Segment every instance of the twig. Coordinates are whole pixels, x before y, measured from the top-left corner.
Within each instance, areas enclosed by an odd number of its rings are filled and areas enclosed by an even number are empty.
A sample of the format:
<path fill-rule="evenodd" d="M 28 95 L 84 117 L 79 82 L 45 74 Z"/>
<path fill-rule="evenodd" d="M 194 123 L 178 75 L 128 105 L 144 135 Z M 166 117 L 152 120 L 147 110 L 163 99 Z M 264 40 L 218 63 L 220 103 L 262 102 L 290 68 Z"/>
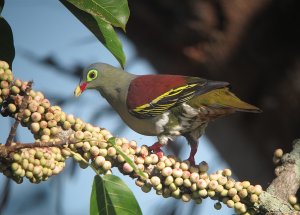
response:
<path fill-rule="evenodd" d="M 16 131 L 22 117 L 24 109 L 26 108 L 29 96 L 29 93 L 32 88 L 32 85 L 33 81 L 29 81 L 27 87 L 25 91 L 25 95 L 22 100 L 20 107 L 19 113 L 13 125 L 10 130 L 9 135 L 6 142 L 5 146 L 11 146 L 13 141 L 16 134 Z"/>

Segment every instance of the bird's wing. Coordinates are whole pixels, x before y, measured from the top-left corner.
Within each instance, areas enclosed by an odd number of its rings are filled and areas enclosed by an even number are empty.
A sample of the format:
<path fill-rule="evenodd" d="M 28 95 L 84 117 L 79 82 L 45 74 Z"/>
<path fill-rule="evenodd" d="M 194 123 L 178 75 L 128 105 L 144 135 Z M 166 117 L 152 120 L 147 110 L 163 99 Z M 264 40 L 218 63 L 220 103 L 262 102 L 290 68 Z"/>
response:
<path fill-rule="evenodd" d="M 211 81 L 195 77 L 178 76 L 170 75 L 147 75 L 145 76 L 140 76 L 136 78 L 131 82 L 128 90 L 127 101 L 127 106 L 131 114 L 138 118 L 144 119 L 157 116 L 172 108 L 177 106 L 189 100 L 195 96 L 203 94 L 212 90 L 224 87 L 230 85 L 226 82 Z"/>

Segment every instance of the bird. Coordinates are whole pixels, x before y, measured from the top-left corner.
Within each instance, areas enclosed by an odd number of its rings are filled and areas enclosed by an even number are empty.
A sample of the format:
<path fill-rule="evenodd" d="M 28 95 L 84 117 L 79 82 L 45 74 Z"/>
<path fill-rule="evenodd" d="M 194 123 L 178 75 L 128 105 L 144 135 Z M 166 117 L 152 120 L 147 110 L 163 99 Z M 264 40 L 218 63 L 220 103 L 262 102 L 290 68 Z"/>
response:
<path fill-rule="evenodd" d="M 80 82 L 73 94 L 78 97 L 87 89 L 95 89 L 101 94 L 129 127 L 138 133 L 148 136 L 157 136 L 158 141 L 148 148 L 160 157 L 163 156 L 162 147 L 173 141 L 179 136 L 185 137 L 191 148 L 188 160 L 192 165 L 195 165 L 195 157 L 198 147 L 199 139 L 203 134 L 209 122 L 221 117 L 229 115 L 238 112 L 245 112 L 258 113 L 262 112 L 260 108 L 245 102 L 241 100 L 230 91 L 230 85 L 228 82 L 207 80 L 203 78 L 178 75 L 162 74 L 137 75 L 127 72 L 122 69 L 103 63 L 94 63 L 84 69 Z"/>

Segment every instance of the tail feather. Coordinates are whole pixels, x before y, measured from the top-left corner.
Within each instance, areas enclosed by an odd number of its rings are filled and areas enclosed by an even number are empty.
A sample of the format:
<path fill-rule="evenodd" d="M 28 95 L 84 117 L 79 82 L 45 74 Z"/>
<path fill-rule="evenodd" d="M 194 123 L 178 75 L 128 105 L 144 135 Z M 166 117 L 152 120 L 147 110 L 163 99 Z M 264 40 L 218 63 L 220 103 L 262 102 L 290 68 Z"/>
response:
<path fill-rule="evenodd" d="M 196 99 L 198 104 L 202 105 L 206 105 L 210 107 L 225 107 L 234 109 L 237 111 L 259 113 L 263 111 L 259 108 L 255 106 L 245 102 L 241 100 L 231 92 L 230 92 L 228 88 L 222 88 L 220 89 L 216 89 L 204 94 L 197 97 Z"/>

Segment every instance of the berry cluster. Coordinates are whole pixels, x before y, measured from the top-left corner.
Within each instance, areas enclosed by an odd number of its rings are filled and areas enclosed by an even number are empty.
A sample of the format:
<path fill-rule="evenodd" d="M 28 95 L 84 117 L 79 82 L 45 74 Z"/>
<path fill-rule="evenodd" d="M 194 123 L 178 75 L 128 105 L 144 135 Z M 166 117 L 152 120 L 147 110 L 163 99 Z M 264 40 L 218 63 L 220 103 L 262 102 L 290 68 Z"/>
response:
<path fill-rule="evenodd" d="M 124 174 L 136 179 L 136 185 L 141 187 L 144 192 L 148 192 L 153 188 L 159 196 L 179 198 L 186 202 L 192 199 L 199 204 L 207 197 L 217 201 L 215 208 L 220 210 L 222 202 L 231 208 L 235 209 L 238 214 L 248 214 L 255 210 L 262 190 L 260 185 L 251 185 L 249 181 L 237 182 L 231 178 L 231 171 L 227 169 L 221 170 L 209 175 L 206 161 L 192 167 L 188 161 L 181 161 L 173 156 L 165 156 L 159 157 L 155 154 L 151 153 L 145 145 L 139 147 L 135 141 L 129 141 L 124 138 L 116 138 L 114 146 L 108 141 L 112 136 L 109 131 L 84 122 L 80 119 L 66 114 L 57 106 L 52 106 L 42 93 L 28 90 L 28 83 L 20 80 L 14 80 L 13 75 L 6 62 L 0 61 L 0 107 L 2 116 L 10 116 L 20 121 L 22 125 L 31 131 L 36 141 L 33 147 L 25 147 L 11 153 L 5 158 L 0 158 L 0 171 L 20 184 L 25 176 L 33 183 L 38 183 L 62 171 L 65 165 L 65 161 L 68 157 L 72 157 L 79 162 L 80 166 L 84 168 L 90 165 L 100 173 L 105 174 L 111 173 L 111 168 L 116 167 Z M 141 177 L 118 151 L 116 147 L 122 150 L 134 163 L 137 168 L 148 177 Z M 0 150 L 6 146 L 0 144 Z"/>

